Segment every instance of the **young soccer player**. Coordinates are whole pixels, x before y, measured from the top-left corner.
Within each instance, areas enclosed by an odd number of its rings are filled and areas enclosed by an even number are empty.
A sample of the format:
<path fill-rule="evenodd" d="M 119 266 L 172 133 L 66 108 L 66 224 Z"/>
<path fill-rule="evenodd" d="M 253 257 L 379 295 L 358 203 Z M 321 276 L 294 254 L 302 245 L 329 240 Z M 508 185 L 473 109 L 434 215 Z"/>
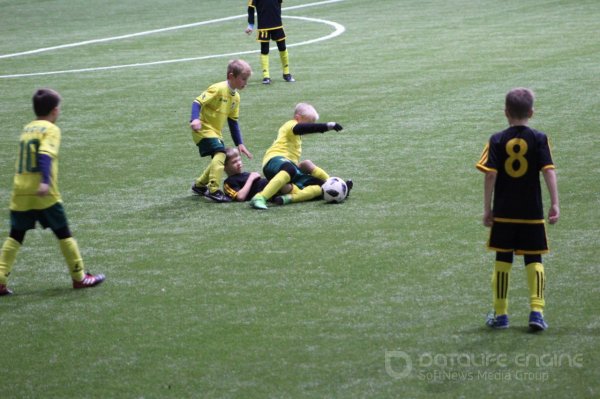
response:
<path fill-rule="evenodd" d="M 261 48 L 260 60 L 262 69 L 263 77 L 262 84 L 271 84 L 269 68 L 269 55 L 270 41 L 272 40 L 276 42 L 278 49 L 283 72 L 283 79 L 287 82 L 296 82 L 290 73 L 288 51 L 286 47 L 286 36 L 283 27 L 281 15 L 281 6 L 282 0 L 248 0 L 248 26 L 244 31 L 249 35 L 253 32 L 255 23 L 255 10 L 258 17 L 258 22 L 257 41 L 260 42 Z"/>
<path fill-rule="evenodd" d="M 191 190 L 197 194 L 203 195 L 217 202 L 228 202 L 231 200 L 220 189 L 224 166 L 225 156 L 225 149 L 222 133 L 223 126 L 227 121 L 232 138 L 240 153 L 245 154 L 248 158 L 252 158 L 252 154 L 247 149 L 243 143 L 242 135 L 238 123 L 240 98 L 239 91 L 245 87 L 252 72 L 248 63 L 242 60 L 233 60 L 228 63 L 226 80 L 212 85 L 193 101 L 191 115 L 190 126 L 192 130 L 192 137 L 199 150 L 201 157 L 211 156 L 211 160 L 208 166 L 196 180 Z"/>
<path fill-rule="evenodd" d="M 316 178 L 325 181 L 330 177 L 324 170 L 315 165 L 310 174 L 303 173 L 299 167 L 301 152 L 302 135 L 313 133 L 321 133 L 331 130 L 340 131 L 344 128 L 336 122 L 316 123 L 319 117 L 318 113 L 312 105 L 305 103 L 298 103 L 295 108 L 293 119 L 281 126 L 276 139 L 267 151 L 263 159 L 263 172 L 269 181 L 266 187 L 252 198 L 250 205 L 257 209 L 267 209 L 266 201 L 273 197 L 285 184 L 292 183 L 302 190 L 304 195 L 303 200 L 314 198 L 322 194 L 320 185 L 311 185 L 312 178 Z"/>
<path fill-rule="evenodd" d="M 556 175 L 547 136 L 543 133 L 529 127 L 528 123 L 534 112 L 534 93 L 526 88 L 516 88 L 509 91 L 505 99 L 505 114 L 509 124 L 508 128 L 491 136 L 476 167 L 484 173 L 484 205 L 483 224 L 491 229 L 488 248 L 497 252 L 492 281 L 494 315 L 489 316 L 486 325 L 496 329 L 509 328 L 508 309 L 508 290 L 513 259 L 513 254 L 524 256 L 530 299 L 529 327 L 534 331 L 545 330 L 548 326 L 543 317 L 545 302 L 544 292 L 546 279 L 541 255 L 548 252 L 543 210 L 539 173 L 542 172 L 550 197 L 551 204 L 548 215 L 549 224 L 553 224 L 558 221 L 560 213 Z"/>
<path fill-rule="evenodd" d="M 56 91 L 49 89 L 38 89 L 33 96 L 33 108 L 37 118 L 25 126 L 21 134 L 10 206 L 10 232 L 2 247 L 0 254 L 0 296 L 13 293 L 7 287 L 7 282 L 18 252 L 23 243 L 27 230 L 34 229 L 38 221 L 43 228 L 50 228 L 58 239 L 60 248 L 68 266 L 72 280 L 72 284 L 74 289 L 93 287 L 106 280 L 103 274 L 94 275 L 84 272 L 84 266 L 78 245 L 71 233 L 57 184 L 58 168 L 58 155 L 61 138 L 61 130 L 54 124 L 59 117 L 61 97 Z"/>

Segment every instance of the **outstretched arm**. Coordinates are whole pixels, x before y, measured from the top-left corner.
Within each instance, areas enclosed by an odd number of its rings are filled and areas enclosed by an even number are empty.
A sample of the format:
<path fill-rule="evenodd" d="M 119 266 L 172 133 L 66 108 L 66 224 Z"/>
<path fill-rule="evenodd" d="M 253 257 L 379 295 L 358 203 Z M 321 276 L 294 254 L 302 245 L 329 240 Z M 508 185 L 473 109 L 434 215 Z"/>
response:
<path fill-rule="evenodd" d="M 327 123 L 299 123 L 294 126 L 292 130 L 294 134 L 299 135 L 314 133 L 323 133 L 330 130 L 340 131 L 344 128 L 341 125 L 335 122 L 329 122 Z"/>
<path fill-rule="evenodd" d="M 558 220 L 560 216 L 559 202 L 558 193 L 557 183 L 556 172 L 554 168 L 550 168 L 548 169 L 544 169 L 542 172 L 549 192 L 551 203 L 548 216 L 549 222 L 551 224 L 555 224 Z"/>

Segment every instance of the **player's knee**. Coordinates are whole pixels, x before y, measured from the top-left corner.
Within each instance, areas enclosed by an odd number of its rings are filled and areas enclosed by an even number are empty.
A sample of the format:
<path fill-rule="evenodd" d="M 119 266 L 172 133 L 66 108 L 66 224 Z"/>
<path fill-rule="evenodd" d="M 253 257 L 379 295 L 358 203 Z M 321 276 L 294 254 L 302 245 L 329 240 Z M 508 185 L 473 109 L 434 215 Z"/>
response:
<path fill-rule="evenodd" d="M 283 164 L 280 170 L 283 171 L 285 171 L 290 177 L 290 179 L 292 179 L 296 176 L 297 172 L 296 168 L 291 164 L 290 163 L 286 163 L 284 164 Z"/>
<path fill-rule="evenodd" d="M 286 50 L 286 45 L 285 40 L 282 40 L 277 42 L 277 46 L 279 51 L 282 52 Z"/>
<path fill-rule="evenodd" d="M 298 164 L 299 168 L 303 173 L 310 174 L 315 169 L 316 165 L 310 160 L 303 160 Z"/>

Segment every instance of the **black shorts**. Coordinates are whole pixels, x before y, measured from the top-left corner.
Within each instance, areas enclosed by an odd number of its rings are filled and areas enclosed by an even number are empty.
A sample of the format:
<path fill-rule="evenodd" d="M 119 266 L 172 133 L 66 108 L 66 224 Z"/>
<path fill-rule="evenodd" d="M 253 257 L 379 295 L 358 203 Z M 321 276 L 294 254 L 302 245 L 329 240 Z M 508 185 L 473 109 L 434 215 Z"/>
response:
<path fill-rule="evenodd" d="M 262 42 L 268 42 L 271 40 L 278 42 L 287 39 L 283 28 L 281 26 L 280 28 L 270 29 L 258 29 L 257 34 L 257 41 Z"/>
<path fill-rule="evenodd" d="M 545 223 L 525 223 L 503 222 L 494 221 L 492 226 L 488 243 L 488 248 L 498 252 L 513 252 L 518 255 L 527 255 L 544 254 L 549 252 L 545 227 Z"/>
<path fill-rule="evenodd" d="M 11 228 L 21 231 L 27 231 L 36 227 L 36 222 L 39 222 L 43 228 L 49 228 L 55 231 L 68 226 L 68 222 L 64 208 L 61 202 L 57 202 L 57 203 L 48 208 L 40 210 L 16 211 L 10 211 Z"/>

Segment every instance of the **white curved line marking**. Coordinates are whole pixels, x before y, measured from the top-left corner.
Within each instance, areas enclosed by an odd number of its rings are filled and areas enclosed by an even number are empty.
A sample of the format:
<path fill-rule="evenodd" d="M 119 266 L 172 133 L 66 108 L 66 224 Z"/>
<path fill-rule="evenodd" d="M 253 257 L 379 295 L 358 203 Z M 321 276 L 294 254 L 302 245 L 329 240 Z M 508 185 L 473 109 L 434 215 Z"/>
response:
<path fill-rule="evenodd" d="M 194 27 L 246 17 L 246 14 L 211 20 L 141 32 L 131 34 L 92 40 L 26 51 L 24 52 L 0 55 L 0 59 L 15 57 L 62 49 L 118 40 L 135 37 Z M 85 72 L 147 66 L 202 60 L 223 57 L 228 57 L 247 54 L 258 53 L 259 50 L 246 51 L 213 55 L 159 61 L 143 63 L 139 63 L 67 70 L 32 73 L 4 75 L 0 75 L 0 78 L 10 78 L 51 75 L 70 73 Z M 336 30 L 327 36 L 298 43 L 290 44 L 286 47 L 295 47 L 331 39 L 342 34 L 345 30 L 344 26 L 336 22 L 320 19 L 304 17 L 290 16 L 286 16 L 283 18 L 298 19 L 312 22 L 323 23 L 332 26 Z M 345 0 L 327 0 L 325 1 L 283 8 L 283 10 L 290 10 L 331 3 L 339 2 Z"/>

